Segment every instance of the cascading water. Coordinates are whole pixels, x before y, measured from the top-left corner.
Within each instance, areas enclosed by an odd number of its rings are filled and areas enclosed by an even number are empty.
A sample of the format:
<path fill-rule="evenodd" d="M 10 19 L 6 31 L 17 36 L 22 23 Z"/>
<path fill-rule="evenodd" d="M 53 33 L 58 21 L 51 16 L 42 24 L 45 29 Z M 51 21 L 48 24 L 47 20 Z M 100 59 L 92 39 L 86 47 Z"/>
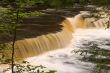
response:
<path fill-rule="evenodd" d="M 96 28 L 101 27 L 99 28 L 103 27 L 102 28 L 106 26 L 107 25 L 102 25 L 104 24 L 109 20 L 107 19 L 103 19 L 93 23 L 93 25 L 90 20 L 85 19 L 85 17 L 88 18 L 86 17 L 90 15 L 90 14 L 85 12 L 77 15 L 73 18 L 67 18 L 59 25 L 62 25 L 63 26 L 61 31 L 59 31 L 55 33 L 50 33 L 46 35 L 42 35 L 34 38 L 25 39 L 16 41 L 16 47 L 17 49 L 15 50 L 16 54 L 15 52 L 16 57 L 21 58 L 25 58 L 33 56 L 35 56 L 42 53 L 47 51 L 52 50 L 59 48 L 63 48 L 64 47 L 69 43 L 72 38 L 72 32 L 73 32 L 79 28 L 91 28 L 91 26 L 98 27 Z M 101 23 L 97 23 L 100 22 L 101 22 L 102 20 L 103 24 Z"/>
<path fill-rule="evenodd" d="M 76 25 L 73 23 L 77 23 L 74 20 L 74 18 L 67 18 L 71 23 L 75 25 L 71 25 L 75 28 L 73 29 L 76 29 L 74 33 L 73 31 L 73 34 L 72 39 L 70 44 L 69 42 L 69 45 L 64 48 L 57 50 L 48 52 L 43 54 L 36 57 L 27 58 L 26 61 L 29 61 L 31 64 L 36 65 L 42 65 L 46 66 L 51 69 L 53 69 L 57 71 L 56 73 L 91 73 L 94 67 L 94 64 L 88 62 L 84 62 L 80 60 L 82 57 L 80 55 L 76 54 L 73 52 L 71 51 L 81 49 L 81 47 L 86 47 L 86 46 L 82 44 L 87 44 L 92 41 L 93 42 L 94 42 L 101 48 L 109 49 L 110 51 L 110 45 L 108 45 L 110 41 L 109 42 L 110 38 L 109 40 L 110 34 L 109 35 L 110 31 L 109 29 L 106 30 L 102 28 L 106 28 L 107 26 L 108 19 L 102 19 L 90 24 L 91 25 L 86 24 L 87 25 L 85 28 L 85 24 L 80 23 L 80 22 Z M 87 29 L 80 29 L 81 27 Z M 81 20 L 77 20 L 79 21 Z M 83 23 L 85 23 L 84 21 Z M 79 15 L 78 16 L 79 18 Z M 108 72 L 109 73 L 110 71 Z"/>
<path fill-rule="evenodd" d="M 109 20 L 109 18 L 104 18 L 100 19 L 97 21 L 93 23 L 96 28 L 106 28 L 107 26 L 107 24 Z"/>
<path fill-rule="evenodd" d="M 66 46 L 67 44 L 68 43 L 69 43 L 72 37 L 72 34 L 73 30 L 71 24 L 68 20 L 65 20 L 60 24 L 63 25 L 62 30 L 55 33 L 50 33 L 46 35 L 42 35 L 34 38 L 26 39 L 16 41 L 16 48 L 17 48 L 15 52 L 16 52 L 16 57 L 21 58 L 25 58 L 33 56 L 37 56 L 35 55 L 40 54 L 47 51 L 52 50 L 59 48 L 62 48 Z"/>

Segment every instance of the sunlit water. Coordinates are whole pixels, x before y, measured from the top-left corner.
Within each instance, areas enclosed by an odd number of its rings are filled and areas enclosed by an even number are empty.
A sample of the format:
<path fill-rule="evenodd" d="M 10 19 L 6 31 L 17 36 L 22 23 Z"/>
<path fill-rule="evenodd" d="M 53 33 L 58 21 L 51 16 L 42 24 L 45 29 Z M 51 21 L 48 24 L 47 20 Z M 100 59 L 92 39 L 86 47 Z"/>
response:
<path fill-rule="evenodd" d="M 61 49 L 49 52 L 46 53 L 39 56 L 34 57 L 26 59 L 28 61 L 32 63 L 30 64 L 37 65 L 43 65 L 49 68 L 50 69 L 58 71 L 56 72 L 59 73 L 90 73 L 93 68 L 94 65 L 91 63 L 84 62 L 79 60 L 81 57 L 80 55 L 76 54 L 73 52 L 71 51 L 79 49 L 83 47 L 87 47 L 82 44 L 88 44 L 89 42 L 93 42 L 97 44 L 98 46 L 102 48 L 109 49 L 110 47 L 110 30 L 106 29 L 107 30 L 103 29 L 79 29 L 74 33 L 73 34 L 73 39 L 72 39 L 70 44 L 66 47 Z"/>

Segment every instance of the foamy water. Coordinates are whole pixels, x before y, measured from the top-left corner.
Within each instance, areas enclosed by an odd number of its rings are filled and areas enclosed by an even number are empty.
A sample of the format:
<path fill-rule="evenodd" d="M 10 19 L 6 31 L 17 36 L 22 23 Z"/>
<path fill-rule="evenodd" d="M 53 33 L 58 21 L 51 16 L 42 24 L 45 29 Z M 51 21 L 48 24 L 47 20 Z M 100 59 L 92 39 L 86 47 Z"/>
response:
<path fill-rule="evenodd" d="M 95 42 L 98 46 L 102 48 L 109 49 L 110 47 L 110 30 L 106 29 L 108 30 L 102 29 L 80 29 L 78 30 L 74 33 L 73 34 L 73 39 L 72 39 L 70 44 L 66 47 L 65 48 L 61 48 L 61 49 L 49 52 L 46 53 L 35 57 L 32 57 L 25 60 L 29 61 L 31 64 L 36 65 L 43 65 L 49 68 L 50 69 L 58 71 L 55 73 L 90 73 L 93 68 L 94 65 L 90 63 L 80 61 L 79 59 L 82 57 L 77 54 L 71 52 L 74 50 L 80 49 L 80 47 L 86 47 L 82 44 L 88 44 L 88 42 Z"/>
<path fill-rule="evenodd" d="M 48 52 L 38 56 L 32 57 L 25 60 L 29 61 L 32 65 L 38 66 L 36 65 L 41 65 L 45 66 L 49 69 L 56 70 L 57 72 L 55 73 L 91 73 L 92 70 L 94 66 L 93 64 L 88 62 L 89 63 L 78 60 L 82 57 L 80 55 L 76 54 L 73 52 L 71 51 L 76 50 L 77 50 L 84 47 L 87 47 L 82 44 L 88 44 L 89 42 L 93 42 L 97 44 L 99 48 L 100 47 L 102 48 L 109 49 L 110 47 L 110 30 L 106 29 L 108 30 L 102 29 L 80 29 L 76 31 L 75 32 L 74 34 L 73 32 L 73 39 L 72 39 L 70 44 L 66 47 L 65 48 L 61 48 L 61 49 Z M 11 73 L 11 71 L 9 72 L 9 71 L 5 73 Z"/>

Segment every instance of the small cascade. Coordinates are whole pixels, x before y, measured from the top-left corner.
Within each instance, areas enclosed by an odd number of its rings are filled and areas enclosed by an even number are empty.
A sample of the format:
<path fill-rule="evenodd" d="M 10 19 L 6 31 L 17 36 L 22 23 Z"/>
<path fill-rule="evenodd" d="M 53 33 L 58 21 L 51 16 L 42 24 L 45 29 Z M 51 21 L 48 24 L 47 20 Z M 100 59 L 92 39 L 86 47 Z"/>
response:
<path fill-rule="evenodd" d="M 107 28 L 109 20 L 109 18 L 103 18 L 98 20 L 94 22 L 93 21 L 93 25 L 97 28 Z"/>
<path fill-rule="evenodd" d="M 76 15 L 74 18 L 67 18 L 71 23 L 74 30 L 76 30 L 78 28 L 85 28 L 86 27 L 85 23 L 86 24 L 81 14 Z"/>

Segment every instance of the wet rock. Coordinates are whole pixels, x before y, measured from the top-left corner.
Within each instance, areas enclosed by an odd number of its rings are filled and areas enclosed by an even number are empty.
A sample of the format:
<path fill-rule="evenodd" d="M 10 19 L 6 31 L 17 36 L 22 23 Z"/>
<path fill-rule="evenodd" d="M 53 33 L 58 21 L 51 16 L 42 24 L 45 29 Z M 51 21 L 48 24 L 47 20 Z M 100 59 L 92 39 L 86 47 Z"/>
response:
<path fill-rule="evenodd" d="M 62 63 L 66 64 L 74 64 L 74 62 L 70 61 L 66 61 Z"/>

